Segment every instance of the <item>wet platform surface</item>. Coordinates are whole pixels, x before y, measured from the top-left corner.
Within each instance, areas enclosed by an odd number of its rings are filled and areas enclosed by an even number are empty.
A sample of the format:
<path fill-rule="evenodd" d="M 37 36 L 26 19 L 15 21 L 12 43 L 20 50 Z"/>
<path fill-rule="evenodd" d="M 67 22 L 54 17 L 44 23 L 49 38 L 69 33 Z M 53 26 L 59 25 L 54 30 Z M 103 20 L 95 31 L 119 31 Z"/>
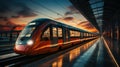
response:
<path fill-rule="evenodd" d="M 119 54 L 118 49 L 119 49 L 116 45 L 115 47 L 114 45 L 115 49 L 113 49 L 113 43 L 110 43 L 111 41 L 107 39 L 105 39 L 102 37 L 99 38 L 95 40 L 93 40 L 87 43 L 77 47 L 78 48 L 75 48 L 59 55 L 55 55 L 50 57 L 50 55 L 48 58 L 36 61 L 29 64 L 24 65 L 24 67 L 34 67 L 32 66 L 39 67 L 119 67 L 119 58 L 117 54 Z M 117 52 L 116 50 L 117 48 Z"/>

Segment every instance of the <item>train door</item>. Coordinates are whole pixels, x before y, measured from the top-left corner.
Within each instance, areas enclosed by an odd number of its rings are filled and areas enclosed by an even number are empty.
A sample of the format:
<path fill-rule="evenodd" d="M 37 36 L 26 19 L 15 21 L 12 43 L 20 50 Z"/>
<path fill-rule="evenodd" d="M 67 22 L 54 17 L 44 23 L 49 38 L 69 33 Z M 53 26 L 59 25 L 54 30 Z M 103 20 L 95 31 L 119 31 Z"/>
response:
<path fill-rule="evenodd" d="M 51 43 L 53 44 L 57 44 L 58 42 L 58 28 L 54 26 L 52 26 L 51 31 L 52 34 L 50 35 L 52 36 L 51 39 Z"/>
<path fill-rule="evenodd" d="M 63 42 L 67 42 L 70 41 L 70 33 L 69 29 L 65 28 L 63 28 Z"/>
<path fill-rule="evenodd" d="M 82 31 L 81 33 L 81 37 L 83 40 L 84 36 L 84 33 Z"/>
<path fill-rule="evenodd" d="M 51 44 L 50 37 L 50 27 L 47 27 L 43 32 L 41 38 L 41 40 L 40 44 L 45 46 L 46 45 Z"/>
<path fill-rule="evenodd" d="M 79 39 L 81 39 L 81 32 L 79 32 Z"/>
<path fill-rule="evenodd" d="M 60 27 L 58 27 L 58 43 L 63 43 L 63 37 L 62 28 Z"/>
<path fill-rule="evenodd" d="M 66 36 L 65 32 L 66 34 L 66 30 L 63 26 L 62 30 L 63 28 L 62 34 L 63 32 L 63 42 L 66 42 Z"/>
<path fill-rule="evenodd" d="M 70 31 L 71 30 L 67 29 L 66 33 L 67 35 L 67 39 L 66 37 L 67 41 L 70 41 Z"/>

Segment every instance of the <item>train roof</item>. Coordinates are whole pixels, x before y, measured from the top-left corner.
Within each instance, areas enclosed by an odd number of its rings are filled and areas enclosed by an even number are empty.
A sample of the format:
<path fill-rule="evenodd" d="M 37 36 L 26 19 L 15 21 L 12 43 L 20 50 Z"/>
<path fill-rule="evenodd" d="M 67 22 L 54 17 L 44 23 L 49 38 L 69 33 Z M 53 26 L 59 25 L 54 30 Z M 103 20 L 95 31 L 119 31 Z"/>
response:
<path fill-rule="evenodd" d="M 46 18 L 41 18 L 34 20 L 30 23 L 35 22 L 38 24 L 36 25 L 39 25 L 46 22 L 47 21 L 55 21 L 53 22 L 47 22 L 50 23 L 54 24 L 58 26 L 63 26 L 68 28 L 71 29 L 83 32 L 89 33 L 93 33 L 93 32 L 89 32 L 81 29 L 79 28 L 74 27 L 63 23 L 53 20 Z M 37 21 L 38 22 L 36 22 L 36 21 Z M 41 21 L 42 21 L 42 22 L 41 23 Z M 95 34 L 96 33 L 94 33 L 94 34 Z"/>

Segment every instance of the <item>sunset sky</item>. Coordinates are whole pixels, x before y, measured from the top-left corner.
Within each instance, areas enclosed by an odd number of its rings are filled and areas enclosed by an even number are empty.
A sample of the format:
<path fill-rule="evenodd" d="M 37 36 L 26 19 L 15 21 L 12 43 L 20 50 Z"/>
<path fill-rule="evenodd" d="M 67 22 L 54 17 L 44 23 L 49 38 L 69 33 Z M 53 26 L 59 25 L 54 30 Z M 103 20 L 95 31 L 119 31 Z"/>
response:
<path fill-rule="evenodd" d="M 62 22 L 63 23 L 70 25 L 72 25 L 79 28 L 89 31 L 94 32 L 99 32 L 88 22 L 90 21 L 88 21 L 83 17 L 79 11 L 75 9 L 73 5 L 68 1 L 70 0 L 1 0 L 0 5 L 0 31 L 6 30 L 10 30 L 15 26 L 16 26 L 16 30 L 20 30 L 23 29 L 24 26 L 31 21 L 39 18 L 47 18 Z"/>

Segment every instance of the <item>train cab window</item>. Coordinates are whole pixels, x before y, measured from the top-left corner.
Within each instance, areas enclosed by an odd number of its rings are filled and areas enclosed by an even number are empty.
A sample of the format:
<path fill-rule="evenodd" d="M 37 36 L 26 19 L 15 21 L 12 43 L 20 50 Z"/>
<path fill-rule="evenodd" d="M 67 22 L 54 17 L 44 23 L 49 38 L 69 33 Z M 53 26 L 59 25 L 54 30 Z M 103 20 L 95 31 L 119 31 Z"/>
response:
<path fill-rule="evenodd" d="M 35 26 L 31 25 L 27 25 L 29 26 L 26 26 L 23 30 L 20 35 L 20 37 L 30 37 L 35 29 Z"/>
<path fill-rule="evenodd" d="M 48 27 L 44 32 L 41 39 L 42 41 L 46 41 L 50 39 L 50 28 Z"/>

